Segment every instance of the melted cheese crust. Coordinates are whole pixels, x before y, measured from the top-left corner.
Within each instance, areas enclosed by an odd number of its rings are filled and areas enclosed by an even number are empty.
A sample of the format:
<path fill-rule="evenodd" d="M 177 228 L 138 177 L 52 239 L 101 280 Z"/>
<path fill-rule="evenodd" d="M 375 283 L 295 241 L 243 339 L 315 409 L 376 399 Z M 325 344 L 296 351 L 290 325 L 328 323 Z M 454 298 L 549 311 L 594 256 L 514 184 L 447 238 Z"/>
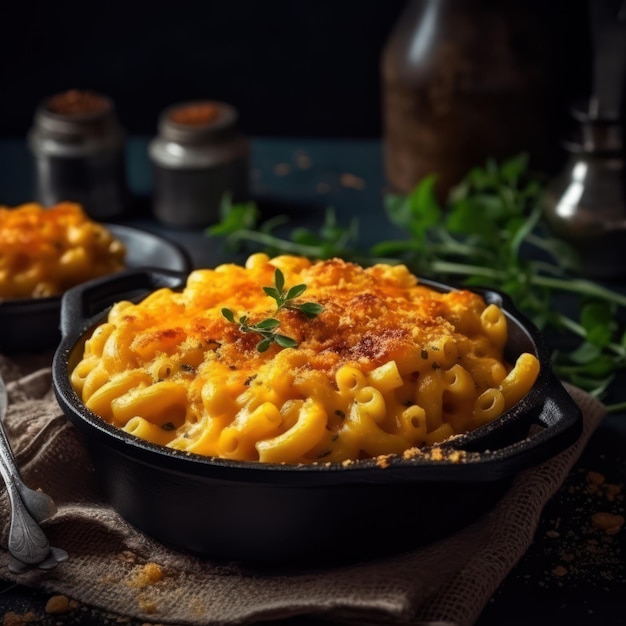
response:
<path fill-rule="evenodd" d="M 236 459 L 288 463 L 347 460 L 402 453 L 411 448 L 431 445 L 494 419 L 528 392 L 539 371 L 536 357 L 523 354 L 515 367 L 505 362 L 506 318 L 498 308 L 467 289 L 441 293 L 424 286 L 405 266 L 378 265 L 366 268 L 338 259 L 315 262 L 299 257 L 256 254 L 243 266 L 232 264 L 192 272 L 182 292 L 160 289 L 138 304 L 119 302 L 86 343 L 84 357 L 72 373 L 72 383 L 87 407 L 108 421 L 146 440 L 191 452 Z M 287 288 L 302 283 L 308 287 L 298 301 L 315 302 L 325 307 L 319 316 L 309 320 L 299 311 L 285 310 L 275 313 L 275 303 L 262 289 L 273 284 L 276 267 L 284 273 Z M 273 343 L 265 353 L 256 350 L 260 337 L 227 320 L 221 312 L 225 306 L 254 324 L 271 316 L 280 320 L 279 332 L 297 340 L 297 348 L 283 348 Z"/>
<path fill-rule="evenodd" d="M 0 298 L 34 298 L 56 295 L 84 281 L 121 270 L 124 266 L 125 248 L 104 226 L 89 219 L 79 204 L 64 202 L 47 209 L 36 203 L 25 204 L 14 208 L 0 207 Z"/>

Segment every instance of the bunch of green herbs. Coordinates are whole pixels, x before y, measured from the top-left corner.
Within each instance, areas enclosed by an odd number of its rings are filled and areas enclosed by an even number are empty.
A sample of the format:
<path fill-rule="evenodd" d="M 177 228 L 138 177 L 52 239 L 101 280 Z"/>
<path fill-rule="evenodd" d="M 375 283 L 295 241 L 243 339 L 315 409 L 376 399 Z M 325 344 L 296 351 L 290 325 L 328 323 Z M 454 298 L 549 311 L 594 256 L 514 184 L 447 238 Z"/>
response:
<path fill-rule="evenodd" d="M 272 254 L 298 254 L 312 259 L 341 258 L 367 265 L 378 262 L 404 263 L 417 275 L 466 286 L 486 286 L 509 294 L 518 309 L 546 333 L 554 347 L 553 366 L 558 376 L 600 398 L 608 397 L 617 372 L 626 367 L 626 334 L 619 318 L 626 308 L 626 295 L 580 276 L 580 261 L 572 248 L 561 239 L 553 235 L 544 217 L 542 184 L 529 174 L 526 156 L 521 155 L 500 163 L 488 161 L 484 167 L 472 169 L 450 193 L 443 204 L 437 200 L 435 176 L 426 177 L 408 194 L 387 194 L 384 199 L 387 216 L 404 236 L 398 239 L 380 242 L 365 251 L 358 245 L 358 221 L 353 220 L 346 227 L 338 223 L 334 209 L 327 209 L 324 221 L 317 232 L 304 228 L 295 228 L 285 236 L 276 233 L 286 218 L 275 218 L 263 221 L 255 202 L 232 204 L 227 197 L 222 205 L 222 220 L 207 230 L 208 235 L 225 238 L 230 247 L 252 246 Z M 624 403 L 608 405 L 608 410 L 614 412 L 626 408 Z"/>

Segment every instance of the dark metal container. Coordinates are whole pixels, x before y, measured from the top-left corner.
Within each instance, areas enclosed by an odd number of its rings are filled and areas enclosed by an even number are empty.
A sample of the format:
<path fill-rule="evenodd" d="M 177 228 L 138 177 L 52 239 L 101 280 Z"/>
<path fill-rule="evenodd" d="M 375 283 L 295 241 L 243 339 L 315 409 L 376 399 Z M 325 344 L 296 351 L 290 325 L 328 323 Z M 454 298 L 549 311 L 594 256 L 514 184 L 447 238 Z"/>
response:
<path fill-rule="evenodd" d="M 33 125 L 28 134 L 28 143 L 34 157 L 37 200 L 46 207 L 62 201 L 79 202 L 93 219 L 106 219 L 122 214 L 129 204 L 129 194 L 126 182 L 125 147 L 125 135 L 116 115 L 113 103 L 108 97 L 88 91 L 71 90 L 52 96 L 41 103 L 35 114 Z"/>
<path fill-rule="evenodd" d="M 440 461 L 426 454 L 412 458 L 392 457 L 384 468 L 371 459 L 345 464 L 290 465 L 235 461 L 191 454 L 148 443 L 112 426 L 88 410 L 71 387 L 69 374 L 82 356 L 83 347 L 93 328 L 107 317 L 106 299 L 138 297 L 165 286 L 175 289 L 183 286 L 186 276 L 180 273 L 142 271 L 121 274 L 70 290 L 63 298 L 61 322 L 63 337 L 52 361 L 54 388 L 61 407 L 83 439 L 105 493 L 113 507 L 133 525 L 168 545 L 203 556 L 268 564 L 318 565 L 359 560 L 410 549 L 441 537 L 475 520 L 498 500 L 518 472 L 546 460 L 570 445 L 581 435 L 581 411 L 552 372 L 547 348 L 539 331 L 512 308 L 510 302 L 496 291 L 481 291 L 488 301 L 503 305 L 509 324 L 508 359 L 526 350 L 536 355 L 542 364 L 537 383 L 520 403 L 492 422 L 443 444 L 444 449 L 468 451 L 465 459 L 459 462 L 445 456 Z M 452 288 L 423 280 L 424 284 L 446 291 Z"/>
<path fill-rule="evenodd" d="M 249 167 L 249 143 L 246 137 L 240 133 L 237 126 L 238 114 L 232 106 L 221 102 L 209 101 L 181 103 L 168 108 L 161 114 L 159 122 L 159 134 L 149 143 L 149 155 L 154 169 L 153 210 L 156 218 L 163 223 L 177 227 L 205 227 L 219 219 L 219 209 L 223 197 L 228 193 L 235 202 L 247 198 Z"/>

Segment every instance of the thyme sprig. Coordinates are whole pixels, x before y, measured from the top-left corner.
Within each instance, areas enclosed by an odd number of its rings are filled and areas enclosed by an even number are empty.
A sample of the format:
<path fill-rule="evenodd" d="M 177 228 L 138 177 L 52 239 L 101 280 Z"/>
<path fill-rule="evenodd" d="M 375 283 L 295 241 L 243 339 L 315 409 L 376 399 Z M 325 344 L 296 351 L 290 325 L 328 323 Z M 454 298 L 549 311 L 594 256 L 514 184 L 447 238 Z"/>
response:
<path fill-rule="evenodd" d="M 545 331 L 553 347 L 553 366 L 559 376 L 601 398 L 609 396 L 617 372 L 626 368 L 625 294 L 580 276 L 580 259 L 571 247 L 552 233 L 543 213 L 544 192 L 541 182 L 529 174 L 526 156 L 521 155 L 500 163 L 488 161 L 484 167 L 472 169 L 441 204 L 435 194 L 436 176 L 425 177 L 409 194 L 387 194 L 384 199 L 388 218 L 405 236 L 398 239 L 380 242 L 368 249 L 359 248 L 357 240 L 358 226 L 352 221 L 347 228 L 339 224 L 332 209 L 327 210 L 325 223 L 317 234 L 305 229 L 293 230 L 290 236 L 282 237 L 276 233 L 277 220 L 261 221 L 255 204 L 225 206 L 221 223 L 208 231 L 208 235 L 225 237 L 230 244 L 260 246 L 269 253 L 300 254 L 309 258 L 339 257 L 366 265 L 378 262 L 404 263 L 418 275 L 470 286 L 487 286 L 508 293 L 518 309 Z M 609 412 L 626 409 L 626 403 L 607 406 Z"/>
<path fill-rule="evenodd" d="M 323 222 L 317 232 L 302 227 L 293 229 L 286 238 L 276 234 L 277 229 L 289 222 L 288 216 L 280 215 L 262 221 L 260 212 L 255 202 L 233 203 L 230 195 L 225 195 L 220 206 L 221 221 L 207 228 L 206 233 L 210 236 L 224 238 L 229 249 L 236 250 L 251 244 L 261 248 L 272 256 L 279 254 L 292 254 L 304 256 L 311 259 L 327 259 L 335 257 L 354 258 L 358 253 L 354 247 L 358 242 L 358 220 L 354 218 L 346 228 L 338 223 L 335 210 L 331 207 L 326 208 Z"/>
<path fill-rule="evenodd" d="M 238 324 L 241 331 L 258 334 L 261 338 L 256 347 L 259 352 L 265 352 L 274 343 L 284 348 L 298 347 L 298 343 L 295 339 L 277 332 L 281 322 L 275 316 L 282 310 L 289 310 L 300 311 L 309 319 L 316 317 L 323 311 L 324 307 L 318 303 L 310 302 L 299 303 L 295 301 L 307 290 L 306 284 L 299 284 L 289 288 L 285 288 L 285 278 L 283 272 L 277 267 L 274 273 L 274 286 L 264 286 L 263 291 L 276 302 L 276 308 L 272 316 L 254 324 L 250 324 L 248 315 L 242 315 L 237 319 L 234 312 L 226 307 L 221 310 L 223 316 L 231 323 Z"/>

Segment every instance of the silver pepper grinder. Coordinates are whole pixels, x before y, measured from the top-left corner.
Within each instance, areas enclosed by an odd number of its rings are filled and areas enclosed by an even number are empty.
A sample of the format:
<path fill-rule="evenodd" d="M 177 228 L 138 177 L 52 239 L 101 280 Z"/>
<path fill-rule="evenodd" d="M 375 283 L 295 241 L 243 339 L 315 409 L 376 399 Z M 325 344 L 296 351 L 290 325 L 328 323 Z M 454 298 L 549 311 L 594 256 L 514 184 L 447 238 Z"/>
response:
<path fill-rule="evenodd" d="M 42 102 L 35 112 L 33 125 L 28 134 L 28 143 L 34 158 L 36 190 L 36 199 L 46 207 L 64 201 L 78 202 L 92 218 L 102 220 L 122 214 L 128 206 L 130 197 L 126 181 L 125 134 L 119 122 L 111 99 L 95 92 L 72 89 L 55 95 Z"/>
<path fill-rule="evenodd" d="M 578 251 L 581 261 L 581 271 L 589 277 L 612 278 L 626 275 L 626 180 L 623 108 L 626 73 L 626 0 L 590 0 L 589 5 L 594 53 L 592 94 L 587 104 L 574 110 L 572 114 L 578 125 L 578 138 L 565 144 L 570 156 L 563 172 L 547 186 L 545 199 L 545 213 L 556 234 L 570 243 Z"/>

